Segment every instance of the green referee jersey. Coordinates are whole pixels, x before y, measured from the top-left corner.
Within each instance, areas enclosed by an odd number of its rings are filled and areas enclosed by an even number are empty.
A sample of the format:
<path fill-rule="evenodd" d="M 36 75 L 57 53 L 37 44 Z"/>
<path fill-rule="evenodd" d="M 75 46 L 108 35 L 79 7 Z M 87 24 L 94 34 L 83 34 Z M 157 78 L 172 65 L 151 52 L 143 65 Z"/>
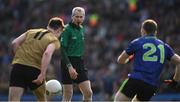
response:
<path fill-rule="evenodd" d="M 66 25 L 64 30 L 62 34 L 61 35 L 60 43 L 61 41 L 61 48 L 62 60 L 63 60 L 67 63 L 65 64 L 70 64 L 69 60 L 68 58 L 67 60 L 68 56 L 79 57 L 83 56 L 84 52 L 84 30 L 82 26 L 78 26 L 72 23 L 70 23 Z"/>
<path fill-rule="evenodd" d="M 67 54 L 67 56 L 82 56 L 84 52 L 84 34 L 83 27 L 81 26 L 76 26 L 75 24 L 71 23 L 70 23 L 66 25 L 65 29 L 61 35 L 62 35 L 61 38 L 61 44 L 62 46 L 65 50 Z"/>
<path fill-rule="evenodd" d="M 68 56 L 75 57 L 82 57 L 84 53 L 84 30 L 82 26 L 76 26 L 75 24 L 71 23 L 70 23 L 66 25 L 64 30 L 62 34 L 61 33 L 61 38 L 60 40 L 61 44 L 61 48 L 62 62 L 63 60 L 66 64 L 68 68 L 69 65 L 71 65 L 71 63 L 68 57 Z"/>

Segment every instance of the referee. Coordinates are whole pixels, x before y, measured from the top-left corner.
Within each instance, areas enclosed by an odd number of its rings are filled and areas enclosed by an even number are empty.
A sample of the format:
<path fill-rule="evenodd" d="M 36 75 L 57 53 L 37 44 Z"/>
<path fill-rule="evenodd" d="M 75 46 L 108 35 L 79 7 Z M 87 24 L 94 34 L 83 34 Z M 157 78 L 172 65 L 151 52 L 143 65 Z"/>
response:
<path fill-rule="evenodd" d="M 72 21 L 68 24 L 66 26 L 61 36 L 61 41 L 60 39 L 62 49 L 61 50 L 62 57 L 61 64 L 61 70 L 63 89 L 63 100 L 61 101 L 70 101 L 72 97 L 73 91 L 73 83 L 76 83 L 78 86 L 80 90 L 83 95 L 83 101 L 92 101 L 92 91 L 90 83 L 90 81 L 87 76 L 87 69 L 84 68 L 84 62 L 83 58 L 84 50 L 84 30 L 82 25 L 81 24 L 83 23 L 85 16 L 85 12 L 84 8 L 80 7 L 74 7 L 72 11 Z"/>

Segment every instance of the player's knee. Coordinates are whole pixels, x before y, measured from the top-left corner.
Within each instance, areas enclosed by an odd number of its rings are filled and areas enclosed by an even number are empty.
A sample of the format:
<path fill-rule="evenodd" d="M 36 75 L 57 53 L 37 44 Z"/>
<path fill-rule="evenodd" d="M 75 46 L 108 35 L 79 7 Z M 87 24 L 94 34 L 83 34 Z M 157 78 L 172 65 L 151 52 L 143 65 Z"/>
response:
<path fill-rule="evenodd" d="M 72 97 L 73 91 L 74 90 L 64 90 L 63 92 L 63 96 L 66 97 Z"/>
<path fill-rule="evenodd" d="M 67 91 L 63 91 L 63 97 L 62 101 L 71 101 L 72 96 L 73 92 L 73 90 L 65 90 Z"/>
<path fill-rule="evenodd" d="M 92 101 L 92 97 L 93 93 L 92 90 L 90 90 L 86 91 L 83 95 L 83 102 L 91 102 Z"/>
<path fill-rule="evenodd" d="M 92 90 L 89 90 L 84 93 L 84 97 L 91 98 L 92 98 L 93 93 Z"/>
<path fill-rule="evenodd" d="M 9 95 L 8 100 L 11 101 L 20 101 L 20 97 L 12 96 L 14 95 Z"/>
<path fill-rule="evenodd" d="M 9 101 L 20 101 L 21 95 L 17 93 L 11 93 L 10 91 L 8 98 Z"/>

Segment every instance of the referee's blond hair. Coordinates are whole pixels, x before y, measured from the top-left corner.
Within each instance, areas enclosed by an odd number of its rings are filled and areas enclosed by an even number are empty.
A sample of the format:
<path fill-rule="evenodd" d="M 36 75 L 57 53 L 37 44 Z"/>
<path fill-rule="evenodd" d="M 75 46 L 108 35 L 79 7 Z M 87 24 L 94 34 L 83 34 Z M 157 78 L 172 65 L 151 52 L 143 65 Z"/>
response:
<path fill-rule="evenodd" d="M 85 17 L 85 9 L 81 7 L 74 7 L 72 11 L 72 15 L 70 16 L 74 16 L 78 10 L 79 13 L 80 11 Z"/>

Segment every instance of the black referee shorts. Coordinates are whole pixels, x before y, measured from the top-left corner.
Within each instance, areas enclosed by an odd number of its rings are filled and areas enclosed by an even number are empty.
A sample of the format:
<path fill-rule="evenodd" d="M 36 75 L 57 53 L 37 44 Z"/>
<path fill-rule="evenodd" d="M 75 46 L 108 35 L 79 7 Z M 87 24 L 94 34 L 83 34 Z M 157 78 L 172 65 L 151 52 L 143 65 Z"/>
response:
<path fill-rule="evenodd" d="M 150 99 L 155 93 L 157 89 L 157 87 L 149 84 L 141 80 L 130 78 L 126 80 L 125 80 L 121 86 L 120 89 L 121 93 L 122 93 L 127 96 L 127 97 L 132 98 L 136 95 L 137 99 L 141 101 L 149 101 Z"/>
<path fill-rule="evenodd" d="M 35 90 L 36 89 L 43 84 L 38 85 L 34 83 L 32 83 L 32 80 L 35 80 L 38 76 L 40 74 L 40 70 L 36 68 L 33 67 L 20 64 L 15 64 L 14 63 L 13 68 L 11 72 L 10 79 L 10 86 L 14 86 L 21 87 L 25 89 L 30 88 L 31 90 Z"/>
<path fill-rule="evenodd" d="M 69 57 L 69 59 L 73 67 L 74 68 L 75 68 L 78 74 L 77 78 L 74 80 L 70 78 L 70 75 L 67 67 L 64 61 L 62 59 L 61 64 L 61 68 L 62 82 L 64 84 L 69 84 L 76 83 L 78 84 L 84 81 L 88 80 L 88 72 L 86 68 L 84 68 L 84 62 L 82 58 L 80 57 Z"/>

